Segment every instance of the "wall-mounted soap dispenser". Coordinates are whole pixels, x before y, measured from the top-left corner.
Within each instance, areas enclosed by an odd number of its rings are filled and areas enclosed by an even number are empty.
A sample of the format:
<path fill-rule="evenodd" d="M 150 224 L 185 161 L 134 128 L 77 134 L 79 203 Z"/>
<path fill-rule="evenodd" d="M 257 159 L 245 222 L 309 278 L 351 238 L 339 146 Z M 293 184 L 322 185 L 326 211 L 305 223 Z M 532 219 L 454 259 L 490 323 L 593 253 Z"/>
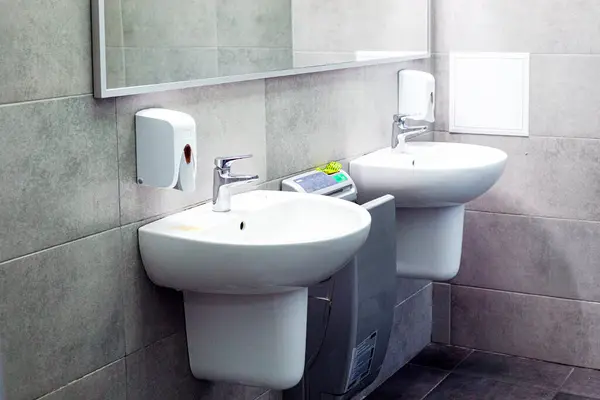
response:
<path fill-rule="evenodd" d="M 398 76 L 398 101 L 399 111 L 393 117 L 391 148 L 396 152 L 401 153 L 405 152 L 405 144 L 406 140 L 419 136 L 429 131 L 429 126 L 425 125 L 415 126 L 408 123 L 408 121 L 415 121 L 433 123 L 435 120 L 435 78 L 430 74 L 426 72 L 413 70 L 401 70 Z"/>
<path fill-rule="evenodd" d="M 401 70 L 398 74 L 398 105 L 399 107 L 398 114 L 411 120 L 418 121 L 425 121 L 431 123 L 435 122 L 435 79 L 433 75 L 424 71 L 410 70 Z"/>
<path fill-rule="evenodd" d="M 144 185 L 162 188 L 172 188 L 186 192 L 195 191 L 195 184 L 197 159 L 196 126 L 194 119 L 188 114 L 166 109 L 153 108 L 143 110 L 136 113 L 137 182 Z"/>

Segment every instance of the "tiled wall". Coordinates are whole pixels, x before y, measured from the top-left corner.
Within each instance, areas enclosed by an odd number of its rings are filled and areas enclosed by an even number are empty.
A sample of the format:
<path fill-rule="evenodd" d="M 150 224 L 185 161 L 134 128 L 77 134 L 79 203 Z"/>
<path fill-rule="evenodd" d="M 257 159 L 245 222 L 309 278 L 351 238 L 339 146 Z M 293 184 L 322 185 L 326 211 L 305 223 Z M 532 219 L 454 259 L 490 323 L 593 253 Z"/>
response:
<path fill-rule="evenodd" d="M 600 369 L 600 270 L 599 265 L 600 201 L 600 95 L 598 89 L 600 73 L 600 6 L 596 0 L 530 0 L 436 0 L 434 6 L 434 59 L 438 85 L 438 140 L 488 145 L 504 150 L 509 156 L 506 172 L 497 185 L 487 194 L 470 204 L 466 215 L 462 265 L 458 277 L 449 285 L 434 285 L 434 340 L 464 346 Z M 447 116 L 448 100 L 448 55 L 449 51 L 531 52 L 530 138 L 448 134 Z"/>
<path fill-rule="evenodd" d="M 428 61 L 366 68 L 98 101 L 92 98 L 90 11 L 88 1 L 64 0 L 59 3 L 33 0 L 0 12 L 0 86 L 0 300 L 0 338 L 9 400 L 58 399 L 114 400 L 215 399 L 266 399 L 277 395 L 261 389 L 203 382 L 191 378 L 187 362 L 182 299 L 178 293 L 151 285 L 142 268 L 137 247 L 137 228 L 155 218 L 207 200 L 211 195 L 213 157 L 220 155 L 252 152 L 255 158 L 239 163 L 236 170 L 260 174 L 264 183 L 332 159 L 348 158 L 388 145 L 391 116 L 396 108 L 396 71 L 402 67 L 429 68 Z M 141 187 L 134 183 L 135 171 L 134 112 L 150 107 L 167 107 L 192 114 L 198 123 L 198 190 L 192 194 Z M 399 280 L 395 333 L 386 365 L 388 375 L 429 341 L 431 288 L 427 283 Z"/>

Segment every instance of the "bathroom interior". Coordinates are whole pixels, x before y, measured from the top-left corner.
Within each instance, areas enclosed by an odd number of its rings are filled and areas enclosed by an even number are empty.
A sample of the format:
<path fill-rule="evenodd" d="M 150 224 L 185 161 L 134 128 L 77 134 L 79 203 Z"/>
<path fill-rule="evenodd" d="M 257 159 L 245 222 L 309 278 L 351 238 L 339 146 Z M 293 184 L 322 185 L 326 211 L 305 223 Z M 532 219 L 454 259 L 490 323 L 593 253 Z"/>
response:
<path fill-rule="evenodd" d="M 596 0 L 350 0 L 343 3 L 326 0 L 90 0 L 4 2 L 0 16 L 0 310 L 0 400 L 473 400 L 600 400 L 600 234 L 600 171 L 600 91 L 591 82 L 600 78 L 600 6 Z"/>

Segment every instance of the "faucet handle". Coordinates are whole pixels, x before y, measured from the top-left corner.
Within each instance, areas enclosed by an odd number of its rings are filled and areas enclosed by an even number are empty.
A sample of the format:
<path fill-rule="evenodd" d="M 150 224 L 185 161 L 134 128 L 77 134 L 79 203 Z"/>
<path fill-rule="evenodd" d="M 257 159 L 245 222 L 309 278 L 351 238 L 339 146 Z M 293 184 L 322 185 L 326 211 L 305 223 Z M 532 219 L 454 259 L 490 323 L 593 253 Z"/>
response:
<path fill-rule="evenodd" d="M 220 157 L 215 158 L 214 162 L 216 167 L 220 169 L 226 169 L 230 168 L 232 163 L 237 160 L 245 159 L 250 158 L 254 155 L 251 154 L 247 154 L 249 155 L 230 156 Z"/>
<path fill-rule="evenodd" d="M 405 123 L 407 119 L 410 119 L 410 116 L 402 114 L 394 114 L 393 117 L 394 122 L 397 123 Z"/>

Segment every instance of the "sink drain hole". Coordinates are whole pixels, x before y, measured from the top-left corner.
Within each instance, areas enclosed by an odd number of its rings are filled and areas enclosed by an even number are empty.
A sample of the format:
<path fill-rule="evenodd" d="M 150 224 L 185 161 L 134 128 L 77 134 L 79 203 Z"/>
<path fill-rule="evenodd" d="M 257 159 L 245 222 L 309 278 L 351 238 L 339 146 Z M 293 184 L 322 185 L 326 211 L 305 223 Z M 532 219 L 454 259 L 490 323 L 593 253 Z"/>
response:
<path fill-rule="evenodd" d="M 242 221 L 240 224 L 240 230 L 244 230 L 245 228 L 246 227 L 245 222 Z"/>

